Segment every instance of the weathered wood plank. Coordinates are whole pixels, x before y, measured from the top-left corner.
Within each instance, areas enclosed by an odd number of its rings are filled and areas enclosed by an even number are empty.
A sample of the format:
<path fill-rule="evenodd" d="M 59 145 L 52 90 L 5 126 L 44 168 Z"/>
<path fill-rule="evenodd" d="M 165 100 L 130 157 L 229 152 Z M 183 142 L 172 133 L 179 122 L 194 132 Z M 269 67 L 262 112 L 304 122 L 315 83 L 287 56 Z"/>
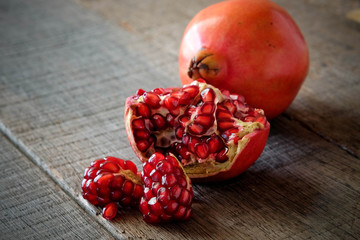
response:
<path fill-rule="evenodd" d="M 360 7 L 360 2 L 353 0 L 339 2 L 335 1 L 310 1 L 306 0 L 298 1 L 274 0 L 289 11 L 300 27 L 310 48 L 310 67 L 309 74 L 298 96 L 286 114 L 304 123 L 315 132 L 355 154 L 360 156 L 360 122 L 356 120 L 360 119 L 360 97 L 358 93 L 360 89 L 360 33 L 357 28 L 347 22 L 345 15 L 349 11 Z M 187 24 L 194 15 L 203 8 L 218 1 L 192 1 L 186 2 L 158 1 L 133 1 L 129 2 L 125 1 L 107 0 L 96 1 L 77 0 L 79 4 L 98 13 L 103 17 L 131 32 L 140 35 L 145 41 L 151 41 L 154 45 L 163 47 L 170 53 L 177 54 L 183 32 Z"/>
<path fill-rule="evenodd" d="M 7 30 L 0 33 L 0 77 L 0 129 L 63 188 L 92 214 L 98 213 L 99 209 L 91 207 L 80 197 L 80 185 L 83 169 L 95 158 L 112 155 L 135 159 L 135 155 L 129 147 L 123 123 L 123 106 L 125 98 L 139 88 L 150 89 L 154 87 L 178 85 L 176 57 L 174 46 L 161 45 L 152 40 L 145 40 L 150 36 L 141 31 L 131 31 L 131 24 L 121 28 L 77 6 L 72 1 L 53 1 L 37 0 L 30 3 L 26 1 L 12 1 L 2 16 L 1 28 Z M 357 239 L 359 235 L 360 197 L 360 168 L 358 159 L 304 128 L 302 123 L 283 116 L 272 121 L 272 128 L 267 147 L 258 162 L 240 177 L 228 182 L 195 186 L 194 217 L 188 222 L 154 226 L 145 224 L 137 210 L 120 209 L 118 218 L 111 222 L 104 221 L 99 215 L 96 219 L 117 237 L 169 239 L 179 238 L 192 239 L 244 239 L 248 238 L 267 239 L 301 239 L 306 238 Z M 177 24 L 186 22 L 182 12 L 191 10 L 176 10 L 181 8 L 175 3 L 173 20 L 159 28 L 166 31 Z M 129 3 L 128 16 L 133 12 L 136 16 L 141 5 L 136 2 Z M 169 16 L 161 13 L 161 7 L 158 16 Z"/>
<path fill-rule="evenodd" d="M 0 199 L 0 225 L 1 239 L 113 239 L 112 235 L 110 234 L 79 207 L 77 203 L 65 193 L 45 174 L 36 166 L 26 158 L 0 133 Z"/>

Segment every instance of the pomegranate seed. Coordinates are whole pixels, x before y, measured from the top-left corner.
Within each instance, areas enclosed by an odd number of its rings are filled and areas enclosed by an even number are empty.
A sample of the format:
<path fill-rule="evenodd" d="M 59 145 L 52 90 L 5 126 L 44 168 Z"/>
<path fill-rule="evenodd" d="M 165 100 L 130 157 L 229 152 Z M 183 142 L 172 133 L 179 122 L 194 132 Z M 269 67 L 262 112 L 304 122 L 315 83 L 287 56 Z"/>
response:
<path fill-rule="evenodd" d="M 175 92 L 171 93 L 171 96 L 177 98 L 179 100 L 179 104 L 182 105 L 188 105 L 191 101 L 191 97 L 189 93 L 185 91 L 177 91 L 179 92 Z"/>
<path fill-rule="evenodd" d="M 110 220 L 114 218 L 116 216 L 118 208 L 117 204 L 113 202 L 112 202 L 108 204 L 103 208 L 102 215 L 105 219 Z"/>
<path fill-rule="evenodd" d="M 230 112 L 232 114 L 234 114 L 236 110 L 236 107 L 231 99 L 227 100 L 226 99 L 223 103 L 222 101 L 222 105 L 226 107 Z"/>
<path fill-rule="evenodd" d="M 124 177 L 120 175 L 120 176 L 118 175 L 116 176 L 115 176 L 110 186 L 111 188 L 116 189 L 120 189 L 122 186 L 124 182 Z"/>
<path fill-rule="evenodd" d="M 174 216 L 174 218 L 180 220 L 184 217 L 186 212 L 186 208 L 185 207 L 180 205 L 177 211 Z"/>
<path fill-rule="evenodd" d="M 86 176 L 84 175 L 85 178 L 90 179 L 88 178 L 94 179 L 96 176 L 97 172 L 99 169 L 100 168 L 93 167 L 89 168 L 88 169 L 90 170 L 86 171 Z"/>
<path fill-rule="evenodd" d="M 190 94 L 190 97 L 193 98 L 199 93 L 199 88 L 196 86 L 186 86 L 188 87 L 184 87 L 183 90 L 184 91 Z"/>
<path fill-rule="evenodd" d="M 216 161 L 221 162 L 226 162 L 224 161 L 228 160 L 228 155 L 227 157 L 228 149 L 227 147 L 223 148 L 216 156 Z"/>
<path fill-rule="evenodd" d="M 134 130 L 144 130 L 145 128 L 145 124 L 143 119 L 134 119 L 132 122 L 132 126 Z"/>
<path fill-rule="evenodd" d="M 161 114 L 157 113 L 152 116 L 151 121 L 154 125 L 157 130 L 162 130 L 166 129 L 167 125 L 167 123 L 165 119 Z"/>
<path fill-rule="evenodd" d="M 214 102 L 215 98 L 215 94 L 213 90 L 209 88 L 206 89 L 201 92 L 202 101 L 205 102 Z"/>
<path fill-rule="evenodd" d="M 166 115 L 166 119 L 169 126 L 174 127 L 175 125 L 175 117 L 171 114 L 169 113 Z"/>
<path fill-rule="evenodd" d="M 144 102 L 151 108 L 155 109 L 160 107 L 160 100 L 159 96 L 155 93 L 149 92 L 147 92 L 143 94 L 144 98 Z"/>
<path fill-rule="evenodd" d="M 202 159 L 204 159 L 208 157 L 209 153 L 209 148 L 207 144 L 202 142 L 200 143 L 195 144 L 195 152 L 198 157 Z"/>
<path fill-rule="evenodd" d="M 169 161 L 164 160 L 162 161 L 160 161 L 156 166 L 156 170 L 159 171 L 160 174 L 165 174 L 170 173 L 172 172 L 172 168 L 173 168 L 171 164 L 171 163 L 167 162 Z"/>
<path fill-rule="evenodd" d="M 134 130 L 134 135 L 136 139 L 148 139 L 150 137 L 150 133 L 146 130 L 136 130 L 135 132 Z"/>
<path fill-rule="evenodd" d="M 227 130 L 221 134 L 221 136 L 224 140 L 228 141 L 230 137 L 233 133 L 237 133 L 238 131 L 238 129 L 236 128 L 231 128 Z"/>
<path fill-rule="evenodd" d="M 186 134 L 184 134 L 182 138 L 182 142 L 184 145 L 188 145 L 190 138 L 191 138 L 190 135 Z"/>
<path fill-rule="evenodd" d="M 205 127 L 199 124 L 193 123 L 191 123 L 188 127 L 189 132 L 195 135 L 199 135 L 205 133 L 205 131 L 208 129 L 203 128 Z"/>
<path fill-rule="evenodd" d="M 214 153 L 218 151 L 220 147 L 222 147 L 223 144 L 221 140 L 218 136 L 214 135 L 216 136 L 212 136 L 212 137 L 207 139 L 206 142 L 208 144 L 209 148 L 209 153 Z"/>
<path fill-rule="evenodd" d="M 108 162 L 104 162 L 103 165 L 102 163 L 100 167 L 103 169 L 107 170 L 114 173 L 119 171 L 120 169 L 119 165 L 114 163 L 110 161 L 106 161 Z"/>
<path fill-rule="evenodd" d="M 181 143 L 176 143 L 175 146 L 176 152 L 179 153 L 183 160 L 184 159 L 189 159 L 190 157 L 190 155 L 189 155 L 185 145 Z"/>
<path fill-rule="evenodd" d="M 131 181 L 126 180 L 123 185 L 122 190 L 122 192 L 126 195 L 131 195 L 132 191 L 133 191 L 134 185 Z"/>
<path fill-rule="evenodd" d="M 151 189 L 149 187 L 145 187 L 144 190 L 143 196 L 146 200 L 150 200 L 153 196 L 154 198 L 154 196 Z M 153 183 L 149 184 L 149 186 L 153 185 L 151 184 Z"/>
<path fill-rule="evenodd" d="M 166 158 L 162 155 L 164 154 L 158 153 L 154 153 L 148 160 L 148 161 L 153 168 L 155 168 L 158 162 L 163 160 L 164 159 Z M 145 162 L 144 165 L 146 164 Z"/>
<path fill-rule="evenodd" d="M 143 89 L 138 89 L 136 93 L 136 94 L 138 97 L 142 96 L 145 92 Z"/>
<path fill-rule="evenodd" d="M 234 121 L 230 119 L 218 119 L 217 123 L 218 127 L 218 129 L 222 132 L 226 130 L 234 127 Z"/>
<path fill-rule="evenodd" d="M 127 160 L 123 162 L 125 163 L 123 168 L 130 170 L 135 174 L 137 174 L 137 168 L 135 164 L 131 161 L 130 160 Z"/>
<path fill-rule="evenodd" d="M 110 197 L 112 201 L 120 202 L 119 201 L 121 200 L 122 194 L 120 190 L 118 190 L 111 192 L 111 193 Z"/>
<path fill-rule="evenodd" d="M 176 185 L 174 186 L 170 189 L 172 197 L 173 198 L 176 200 L 178 200 L 181 194 L 182 190 L 182 188 L 180 186 Z"/>
<path fill-rule="evenodd" d="M 106 175 L 100 174 L 102 175 L 98 175 L 94 180 L 94 181 L 97 186 L 97 187 L 101 188 L 103 187 L 107 187 L 112 180 L 113 180 L 114 176 L 115 175 L 109 174 L 104 174 Z"/>
<path fill-rule="evenodd" d="M 200 114 L 198 115 L 194 118 L 194 122 L 201 125 L 205 127 L 209 127 L 213 124 L 214 120 L 213 116 L 209 115 Z"/>
<path fill-rule="evenodd" d="M 188 116 L 191 116 L 196 110 L 197 109 L 196 106 L 190 105 L 192 106 L 189 106 L 186 110 L 184 114 Z"/>
<path fill-rule="evenodd" d="M 176 212 L 179 205 L 175 200 L 170 200 L 168 204 L 164 207 L 166 213 L 170 215 L 174 214 Z"/>
<path fill-rule="evenodd" d="M 179 118 L 179 122 L 181 125 L 181 126 L 185 128 L 187 123 L 190 121 L 190 118 L 184 115 L 180 117 Z"/>
<path fill-rule="evenodd" d="M 160 95 L 161 95 L 167 92 L 162 88 L 156 88 L 151 91 L 157 94 Z"/>
<path fill-rule="evenodd" d="M 105 159 L 98 159 L 94 161 L 89 165 L 92 167 L 94 167 L 99 168 L 102 163 L 105 162 Z"/>
<path fill-rule="evenodd" d="M 212 114 L 214 112 L 215 108 L 215 106 L 213 102 L 206 102 L 201 106 L 201 110 L 200 111 L 205 114 Z"/>
<path fill-rule="evenodd" d="M 162 181 L 162 185 L 164 185 L 166 187 L 171 187 L 175 185 L 177 181 L 176 177 L 172 174 L 165 174 L 164 176 L 163 174 Z"/>
<path fill-rule="evenodd" d="M 157 195 L 157 197 L 160 204 L 161 202 L 161 205 L 166 206 L 169 202 L 171 198 L 170 197 L 170 192 L 167 188 L 163 187 L 162 187 L 158 190 Z"/>
<path fill-rule="evenodd" d="M 184 134 L 184 127 L 183 129 L 180 125 L 177 129 L 176 127 L 175 134 L 176 138 L 178 139 L 182 139 L 182 138 Z"/>
<path fill-rule="evenodd" d="M 138 140 L 136 143 L 137 148 L 142 152 L 144 152 L 148 149 L 150 145 L 148 141 L 146 140 Z"/>
<path fill-rule="evenodd" d="M 256 119 L 255 121 L 260 123 L 264 125 L 265 125 L 267 121 L 265 117 L 261 116 L 257 118 Z"/>
<path fill-rule="evenodd" d="M 226 109 L 227 110 L 223 110 L 219 109 L 216 111 L 216 115 L 217 119 L 230 119 L 234 116 L 230 113 L 230 111 Z"/>
<path fill-rule="evenodd" d="M 179 99 L 171 96 L 170 96 L 168 98 L 167 96 L 164 100 L 164 104 L 165 106 L 168 110 L 172 110 L 177 108 L 179 104 Z"/>
<path fill-rule="evenodd" d="M 145 118 L 150 118 L 151 113 L 149 108 L 146 104 L 142 103 L 138 103 L 136 107 L 136 111 L 135 115 L 137 116 L 141 116 Z"/>
<path fill-rule="evenodd" d="M 187 206 L 190 204 L 191 199 L 191 195 L 188 190 L 184 189 L 183 188 L 181 195 L 179 199 L 179 203 L 182 205 Z"/>
<path fill-rule="evenodd" d="M 95 183 L 90 179 L 89 179 L 86 184 L 86 189 L 89 193 L 94 194 L 96 194 L 97 190 L 97 187 Z"/>
<path fill-rule="evenodd" d="M 149 176 L 151 177 L 152 181 L 157 182 L 159 182 L 161 179 L 161 174 L 157 171 L 154 169 L 153 169 L 150 174 Z"/>
<path fill-rule="evenodd" d="M 188 141 L 188 145 L 187 143 L 188 148 L 191 152 L 195 153 L 195 144 L 202 142 L 200 141 L 201 140 L 195 137 L 190 137 Z"/>
<path fill-rule="evenodd" d="M 174 109 L 169 109 L 170 114 L 174 116 L 178 116 L 180 113 L 180 107 L 178 107 Z"/>

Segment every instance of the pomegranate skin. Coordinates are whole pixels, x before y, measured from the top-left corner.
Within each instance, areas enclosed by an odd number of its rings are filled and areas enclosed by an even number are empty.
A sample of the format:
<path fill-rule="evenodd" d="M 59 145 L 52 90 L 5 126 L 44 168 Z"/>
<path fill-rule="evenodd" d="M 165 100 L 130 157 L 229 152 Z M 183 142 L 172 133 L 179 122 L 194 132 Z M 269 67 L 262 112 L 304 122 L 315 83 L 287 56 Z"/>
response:
<path fill-rule="evenodd" d="M 263 109 L 267 118 L 271 119 L 279 115 L 289 106 L 296 96 L 308 72 L 309 64 L 309 56 L 307 44 L 300 30 L 292 18 L 283 8 L 268 0 L 233 0 L 222 2 L 209 6 L 198 13 L 190 22 L 185 30 L 179 52 L 179 69 L 181 81 L 185 85 L 200 77 L 218 88 L 230 90 L 230 92 L 243 95 L 249 104 L 254 107 Z"/>

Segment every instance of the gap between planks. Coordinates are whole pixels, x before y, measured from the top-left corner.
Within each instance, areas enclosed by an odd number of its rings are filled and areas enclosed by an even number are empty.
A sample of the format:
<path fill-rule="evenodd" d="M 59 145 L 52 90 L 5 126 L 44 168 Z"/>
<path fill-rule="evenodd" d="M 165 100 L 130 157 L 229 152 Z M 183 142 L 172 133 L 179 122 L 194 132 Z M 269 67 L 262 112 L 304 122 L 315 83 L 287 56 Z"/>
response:
<path fill-rule="evenodd" d="M 283 116 L 288 119 L 288 120 L 297 122 L 301 126 L 303 127 L 310 132 L 324 140 L 339 148 L 352 156 L 358 159 L 360 159 L 360 156 L 359 156 L 354 152 L 345 146 L 338 143 L 333 139 L 330 137 L 328 137 L 323 134 L 322 135 L 320 131 L 316 131 L 315 129 L 305 122 L 302 121 L 295 117 L 291 116 L 285 112 L 281 114 Z"/>

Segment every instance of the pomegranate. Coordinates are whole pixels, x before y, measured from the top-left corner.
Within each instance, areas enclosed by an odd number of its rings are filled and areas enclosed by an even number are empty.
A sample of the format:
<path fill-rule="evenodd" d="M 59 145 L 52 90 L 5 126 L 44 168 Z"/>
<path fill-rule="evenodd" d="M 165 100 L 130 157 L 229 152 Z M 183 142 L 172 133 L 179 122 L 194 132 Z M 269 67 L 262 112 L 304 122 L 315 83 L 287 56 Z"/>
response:
<path fill-rule="evenodd" d="M 291 103 L 296 96 L 307 74 L 309 66 L 309 57 L 307 45 L 300 30 L 290 15 L 281 7 L 269 0 L 232 0 L 214 4 L 200 11 L 190 22 L 185 30 L 179 52 L 179 68 L 182 84 L 188 84 L 192 81 L 201 78 L 207 82 L 219 88 L 226 89 L 234 93 L 243 95 L 251 106 L 263 109 L 268 119 L 273 118 L 283 112 Z"/>
<path fill-rule="evenodd" d="M 192 214 L 191 208 L 193 196 L 193 191 L 191 181 L 187 175 L 184 172 L 180 164 L 174 156 L 169 155 L 165 157 L 162 153 L 154 153 L 143 165 L 143 170 L 141 174 L 144 185 L 144 193 L 139 204 L 139 208 L 143 215 L 143 219 L 148 223 L 154 224 L 162 222 L 166 222 L 174 220 L 181 221 L 188 220 Z"/>
<path fill-rule="evenodd" d="M 98 159 L 92 162 L 89 167 L 84 170 L 84 178 L 81 187 L 82 197 L 94 205 L 98 205 L 103 207 L 103 217 L 108 220 L 112 219 L 116 216 L 118 207 L 117 204 L 124 206 L 137 206 L 143 193 L 143 184 L 141 179 L 137 172 L 137 168 L 135 164 L 129 160 L 125 160 L 118 158 L 109 156 L 102 159 Z"/>
<path fill-rule="evenodd" d="M 237 176 L 253 164 L 263 151 L 269 132 L 270 126 L 261 109 L 256 109 L 246 104 L 244 99 L 241 95 L 231 94 L 227 91 L 221 91 L 213 86 L 202 81 L 195 81 L 181 88 L 157 88 L 151 91 L 138 90 L 136 94 L 126 99 L 125 110 L 125 125 L 130 143 L 135 153 L 142 162 L 146 162 L 151 155 L 157 152 L 167 155 L 174 154 L 180 162 L 188 176 L 195 181 L 209 181 L 224 180 Z"/>

